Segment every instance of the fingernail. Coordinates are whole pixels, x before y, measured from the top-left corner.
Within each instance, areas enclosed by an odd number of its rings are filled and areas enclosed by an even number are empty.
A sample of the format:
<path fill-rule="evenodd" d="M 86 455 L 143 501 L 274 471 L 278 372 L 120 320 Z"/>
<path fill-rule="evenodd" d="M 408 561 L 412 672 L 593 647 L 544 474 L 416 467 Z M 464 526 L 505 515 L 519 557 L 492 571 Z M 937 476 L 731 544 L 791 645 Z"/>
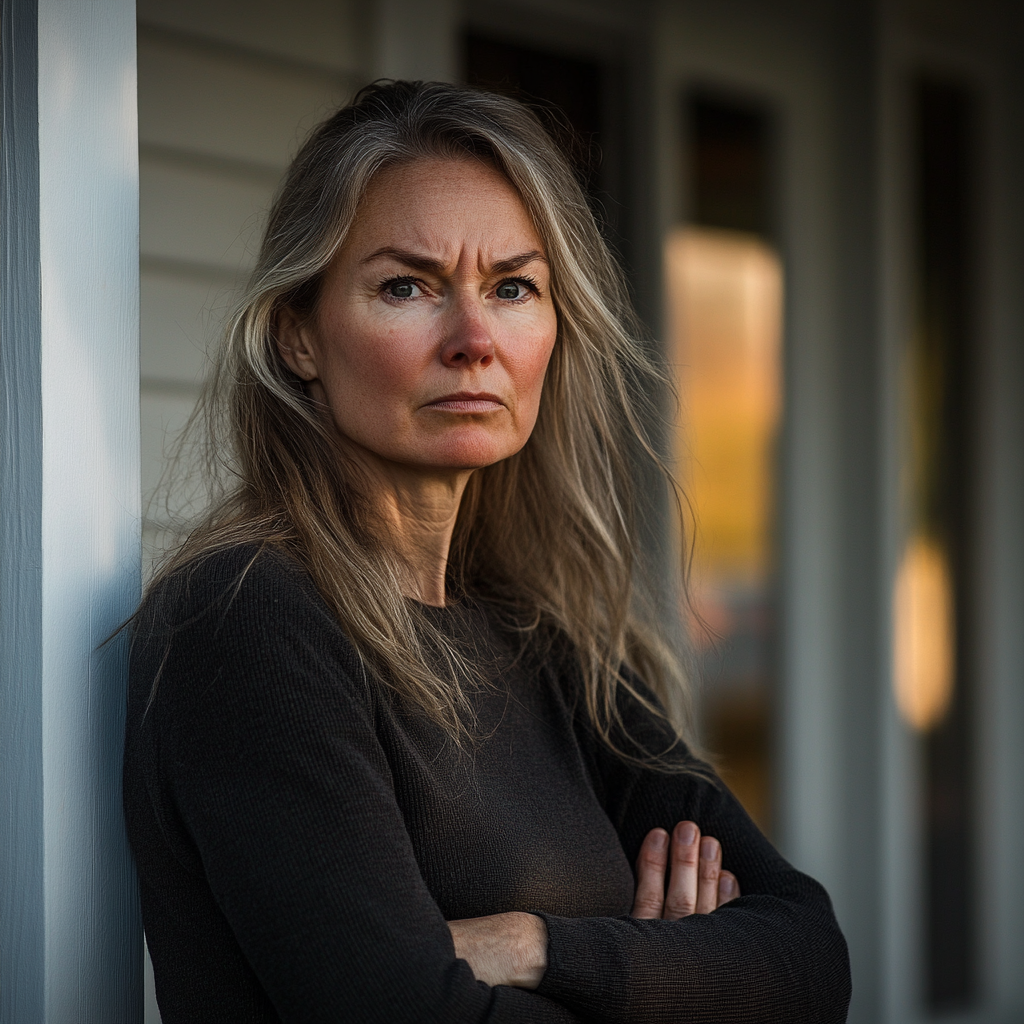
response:
<path fill-rule="evenodd" d="M 659 852 L 663 851 L 666 847 L 668 839 L 667 834 L 661 830 L 653 831 L 650 841 L 651 846 L 654 851 Z"/>
<path fill-rule="evenodd" d="M 698 831 L 695 825 L 691 822 L 687 822 L 680 826 L 678 833 L 678 840 L 684 845 L 688 846 L 693 844 L 697 837 Z"/>
<path fill-rule="evenodd" d="M 732 877 L 725 875 L 720 878 L 719 888 L 721 895 L 727 898 L 731 897 L 735 894 L 736 884 Z"/>
<path fill-rule="evenodd" d="M 714 860 L 717 855 L 717 841 L 711 837 L 706 837 L 701 841 L 700 854 L 701 858 L 705 860 Z"/>

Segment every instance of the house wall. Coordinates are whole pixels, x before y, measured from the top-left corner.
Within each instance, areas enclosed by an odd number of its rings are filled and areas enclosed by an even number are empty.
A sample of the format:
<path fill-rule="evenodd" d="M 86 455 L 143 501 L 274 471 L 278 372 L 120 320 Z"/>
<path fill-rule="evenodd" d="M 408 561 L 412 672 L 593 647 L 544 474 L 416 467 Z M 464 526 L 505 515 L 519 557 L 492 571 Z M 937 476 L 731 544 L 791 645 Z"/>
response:
<path fill-rule="evenodd" d="M 142 456 L 146 552 L 151 561 L 168 541 L 169 513 L 181 508 L 174 495 L 169 509 L 159 486 L 173 442 L 195 404 L 211 347 L 217 344 L 225 312 L 252 265 L 273 191 L 306 132 L 367 79 L 367 18 L 358 0 L 292 0 L 287 5 L 268 0 L 174 0 L 139 0 L 138 9 L 140 161 L 141 365 Z"/>

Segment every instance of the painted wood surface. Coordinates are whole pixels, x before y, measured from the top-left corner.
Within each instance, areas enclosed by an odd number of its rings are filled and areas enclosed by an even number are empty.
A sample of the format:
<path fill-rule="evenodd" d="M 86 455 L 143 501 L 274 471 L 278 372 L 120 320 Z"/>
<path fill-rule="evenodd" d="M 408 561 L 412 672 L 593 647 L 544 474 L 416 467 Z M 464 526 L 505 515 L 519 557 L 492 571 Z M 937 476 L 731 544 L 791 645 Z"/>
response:
<path fill-rule="evenodd" d="M 13 1024 L 141 1021 L 142 959 L 137 893 L 119 805 L 127 653 L 123 640 L 102 643 L 137 606 L 140 583 L 140 527 L 138 418 L 138 187 L 134 3 L 129 0 L 95 0 L 87 5 L 59 0 L 10 0 L 4 4 L 3 363 L 4 388 L 2 577 L 3 703 L 0 713 L 4 836 L 0 917 L 0 1019 Z"/>

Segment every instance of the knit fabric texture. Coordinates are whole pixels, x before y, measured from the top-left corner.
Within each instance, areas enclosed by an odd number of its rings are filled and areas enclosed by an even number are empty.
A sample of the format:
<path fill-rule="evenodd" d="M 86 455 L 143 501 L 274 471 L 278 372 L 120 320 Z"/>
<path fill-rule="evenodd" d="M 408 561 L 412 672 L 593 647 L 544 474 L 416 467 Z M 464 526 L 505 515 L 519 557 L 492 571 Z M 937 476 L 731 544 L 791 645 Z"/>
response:
<path fill-rule="evenodd" d="M 579 675 L 565 644 L 525 645 L 501 627 L 485 603 L 468 601 L 429 614 L 487 668 L 485 683 L 473 691 L 474 739 L 461 748 L 369 674 L 305 571 L 280 552 L 243 545 L 208 557 L 162 583 L 143 605 L 133 637 L 124 777 L 125 816 L 140 880 L 143 914 L 164 1024 L 202 1021 L 382 1024 L 487 1022 L 624 1024 L 845 1021 L 850 992 L 848 953 L 825 890 L 778 855 L 721 782 L 692 773 L 668 773 L 623 760 L 594 735 L 579 698 Z M 631 919 L 635 859 L 646 832 L 686 819 L 723 843 L 723 866 L 737 875 L 743 895 L 713 913 L 673 921 Z M 483 984 L 456 955 L 446 921 L 508 911 L 539 913 L 547 923 L 549 966 L 537 991 Z M 663 721 L 631 699 L 621 706 L 630 736 L 659 753 L 673 742 Z M 667 757 L 685 762 L 691 755 L 677 743 Z"/>

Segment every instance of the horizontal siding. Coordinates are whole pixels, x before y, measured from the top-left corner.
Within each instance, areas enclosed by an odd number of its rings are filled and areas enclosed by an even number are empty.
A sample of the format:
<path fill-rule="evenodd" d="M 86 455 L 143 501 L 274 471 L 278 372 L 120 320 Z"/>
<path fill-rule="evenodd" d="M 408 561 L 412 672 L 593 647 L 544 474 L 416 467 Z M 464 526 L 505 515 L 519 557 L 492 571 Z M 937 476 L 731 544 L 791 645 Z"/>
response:
<path fill-rule="evenodd" d="M 368 52 L 361 5 L 355 0 L 292 0 L 287 4 L 248 0 L 138 0 L 140 178 L 142 471 L 147 551 L 152 560 L 175 538 L 167 524 L 196 506 L 187 458 L 168 477 L 169 457 L 198 396 L 210 352 L 216 345 L 233 298 L 253 263 L 269 204 L 284 169 L 308 131 L 366 81 L 359 59 Z M 178 481 L 168 492 L 167 479 Z"/>
<path fill-rule="evenodd" d="M 144 494 L 150 497 L 148 504 L 152 505 L 161 477 L 174 453 L 174 442 L 192 411 L 195 403 L 195 393 L 190 390 L 166 393 L 152 388 L 141 410 L 141 434 L 143 449 L 148 450 L 158 457 L 143 461 L 142 483 Z M 162 503 L 159 508 L 147 508 L 147 515 L 165 522 L 168 510 L 163 506 L 164 498 L 161 494 L 156 500 Z M 187 509 L 186 495 L 178 494 L 170 509 L 174 516 Z"/>
<path fill-rule="evenodd" d="M 218 334 L 223 315 L 229 307 L 232 288 L 221 281 L 211 280 L 209 275 L 188 276 L 177 272 L 166 273 L 158 264 L 154 269 L 143 262 L 141 269 L 141 315 L 147 329 L 142 333 L 141 360 L 141 377 L 143 384 L 157 390 L 163 385 L 196 388 L 204 373 L 208 347 Z"/>
<path fill-rule="evenodd" d="M 292 62 L 281 62 L 220 45 L 199 45 L 194 39 L 143 27 L 139 33 L 139 62 L 144 71 L 139 82 L 140 144 L 260 164 L 281 172 L 287 165 L 303 136 L 346 97 L 352 84 L 348 76 L 318 68 L 304 68 Z"/>
<path fill-rule="evenodd" d="M 142 256 L 210 268 L 214 272 L 241 273 L 251 268 L 258 248 L 260 234 L 273 192 L 273 186 L 212 172 L 206 167 L 150 158 L 144 149 L 140 161 L 140 247 Z"/>
<path fill-rule="evenodd" d="M 360 0 L 201 0 L 137 0 L 138 23 L 145 27 L 158 27 L 196 36 L 204 41 L 218 42 L 311 66 L 319 66 L 359 77 L 364 71 L 362 56 L 366 51 L 364 22 L 369 4 Z"/>

